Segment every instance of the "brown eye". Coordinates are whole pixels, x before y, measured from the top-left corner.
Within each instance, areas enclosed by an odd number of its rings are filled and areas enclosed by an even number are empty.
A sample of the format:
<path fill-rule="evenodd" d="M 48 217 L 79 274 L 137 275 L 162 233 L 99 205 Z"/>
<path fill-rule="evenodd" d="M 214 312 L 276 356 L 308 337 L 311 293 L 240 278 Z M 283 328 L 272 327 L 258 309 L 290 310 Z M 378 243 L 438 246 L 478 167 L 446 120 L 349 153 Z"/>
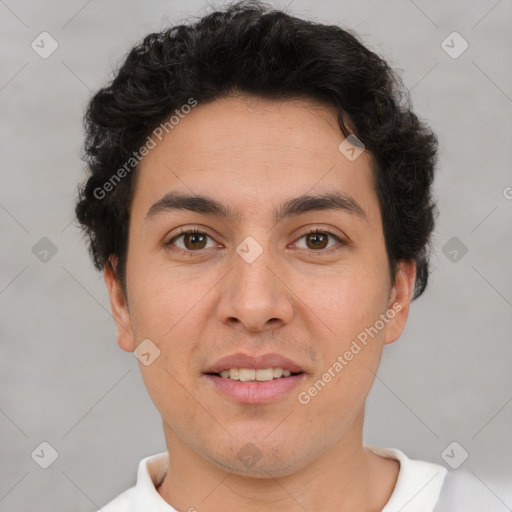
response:
<path fill-rule="evenodd" d="M 197 249 L 203 249 L 206 241 L 206 236 L 201 233 L 186 233 L 183 238 L 185 247 L 192 250 Z"/>
<path fill-rule="evenodd" d="M 345 241 L 335 234 L 328 231 L 323 231 L 317 228 L 301 236 L 299 240 L 305 239 L 305 247 L 298 247 L 308 250 L 312 253 L 317 252 L 320 254 L 333 252 L 333 250 L 340 249 L 347 244 Z M 329 239 L 333 239 L 336 243 L 329 245 Z M 337 245 L 340 247 L 335 247 Z"/>
<path fill-rule="evenodd" d="M 305 239 L 306 243 L 306 247 L 301 247 L 312 253 L 319 253 L 317 254 L 329 253 L 334 250 L 341 249 L 347 243 L 337 235 L 328 231 L 323 231 L 319 229 L 315 229 L 301 236 L 299 240 Z M 185 253 L 201 252 L 207 248 L 208 239 L 213 240 L 208 234 L 196 229 L 185 230 L 168 241 L 165 245 L 170 248 Z M 329 245 L 330 238 L 336 243 Z M 182 245 L 176 243 L 182 239 Z"/>
<path fill-rule="evenodd" d="M 177 245 L 176 247 L 181 250 L 186 251 L 192 252 L 201 250 L 206 248 L 207 241 L 210 237 L 205 233 L 198 230 L 185 230 L 178 235 L 174 237 L 165 244 L 167 246 L 173 246 L 175 242 L 181 239 L 183 240 L 183 246 Z"/>
<path fill-rule="evenodd" d="M 314 232 L 307 235 L 306 236 L 306 241 L 307 239 L 311 243 L 312 247 L 307 247 L 314 249 L 324 249 L 328 243 L 328 235 L 325 233 Z"/>

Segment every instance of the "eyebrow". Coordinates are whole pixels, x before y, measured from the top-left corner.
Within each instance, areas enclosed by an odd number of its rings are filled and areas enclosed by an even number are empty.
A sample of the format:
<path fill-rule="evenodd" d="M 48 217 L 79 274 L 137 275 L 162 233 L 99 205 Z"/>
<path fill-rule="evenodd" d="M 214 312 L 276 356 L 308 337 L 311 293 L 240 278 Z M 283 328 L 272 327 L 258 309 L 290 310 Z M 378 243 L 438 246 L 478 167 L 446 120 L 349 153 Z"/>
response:
<path fill-rule="evenodd" d="M 346 212 L 367 221 L 366 214 L 360 205 L 350 196 L 342 192 L 332 192 L 315 195 L 302 195 L 285 201 L 278 208 L 273 210 L 273 219 L 276 224 L 287 218 L 294 217 L 306 213 L 316 211 L 337 210 Z M 240 213 L 229 206 L 210 197 L 202 195 L 190 195 L 177 192 L 169 192 L 151 206 L 146 215 L 146 221 L 160 213 L 178 210 L 186 210 L 202 214 L 211 215 L 227 221 L 239 221 L 244 218 Z"/>

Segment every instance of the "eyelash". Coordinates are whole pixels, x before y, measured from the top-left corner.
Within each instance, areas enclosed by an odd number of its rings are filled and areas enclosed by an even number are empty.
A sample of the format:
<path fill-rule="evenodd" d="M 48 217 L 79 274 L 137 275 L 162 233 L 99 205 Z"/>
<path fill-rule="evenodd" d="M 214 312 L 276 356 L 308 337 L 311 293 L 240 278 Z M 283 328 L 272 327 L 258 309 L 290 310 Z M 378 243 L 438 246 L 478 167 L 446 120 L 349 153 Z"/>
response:
<path fill-rule="evenodd" d="M 332 247 L 328 249 L 308 250 L 304 250 L 307 255 L 321 255 L 330 254 L 341 249 L 344 246 L 350 245 L 346 241 L 342 239 L 337 235 L 325 229 L 318 228 L 314 228 L 300 236 L 298 240 L 302 239 L 302 238 L 312 234 L 325 234 L 334 238 L 340 246 L 338 247 Z M 209 234 L 196 228 L 191 229 L 184 229 L 177 235 L 164 244 L 166 248 L 172 248 L 170 249 L 192 257 L 199 253 L 204 252 L 205 249 L 195 251 L 172 247 L 172 244 L 179 238 L 189 234 L 201 234 L 213 239 Z"/>

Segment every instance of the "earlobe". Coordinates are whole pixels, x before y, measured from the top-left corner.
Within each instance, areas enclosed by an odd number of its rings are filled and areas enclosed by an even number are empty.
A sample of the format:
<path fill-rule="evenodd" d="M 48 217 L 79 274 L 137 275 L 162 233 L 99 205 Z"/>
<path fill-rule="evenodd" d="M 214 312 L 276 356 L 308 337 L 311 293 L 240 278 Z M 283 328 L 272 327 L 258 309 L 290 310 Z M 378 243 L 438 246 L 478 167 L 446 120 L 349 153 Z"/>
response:
<path fill-rule="evenodd" d="M 117 340 L 120 347 L 127 352 L 133 352 L 135 348 L 134 338 L 131 326 L 130 316 L 123 292 L 121 285 L 114 271 L 116 263 L 112 258 L 105 266 L 104 271 L 104 278 L 109 294 L 112 313 L 116 325 L 117 333 Z"/>
<path fill-rule="evenodd" d="M 397 340 L 401 335 L 405 327 L 413 294 L 416 274 L 416 263 L 401 261 L 398 266 L 396 277 L 395 284 L 392 290 L 388 308 L 388 315 L 390 320 L 387 326 L 384 341 L 385 344 L 389 344 Z"/>

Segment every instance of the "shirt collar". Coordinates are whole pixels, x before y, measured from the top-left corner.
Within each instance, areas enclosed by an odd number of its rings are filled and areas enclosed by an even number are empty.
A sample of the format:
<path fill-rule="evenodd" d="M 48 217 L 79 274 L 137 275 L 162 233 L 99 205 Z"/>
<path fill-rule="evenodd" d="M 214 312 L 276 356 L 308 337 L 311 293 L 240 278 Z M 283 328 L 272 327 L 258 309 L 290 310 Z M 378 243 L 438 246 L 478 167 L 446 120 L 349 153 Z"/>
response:
<path fill-rule="evenodd" d="M 447 471 L 443 466 L 424 461 L 410 459 L 399 449 L 364 446 L 379 456 L 398 460 L 400 464 L 400 469 L 394 490 L 388 502 L 381 512 L 395 512 L 399 510 L 406 512 L 410 510 L 431 512 L 437 502 Z M 142 459 L 139 464 L 135 495 L 137 500 L 137 510 L 143 510 L 150 505 L 152 512 L 176 512 L 174 508 L 165 501 L 157 491 L 157 487 L 163 482 L 168 466 L 168 452 L 163 452 Z"/>
<path fill-rule="evenodd" d="M 400 450 L 392 448 L 384 448 L 369 446 L 365 447 L 380 456 L 398 460 L 400 464 L 400 469 L 394 491 L 387 503 L 381 512 L 395 512 L 399 510 L 404 512 L 413 511 L 429 512 L 433 511 L 435 506 L 438 501 L 447 471 L 445 467 L 425 461 L 410 459 Z"/>

